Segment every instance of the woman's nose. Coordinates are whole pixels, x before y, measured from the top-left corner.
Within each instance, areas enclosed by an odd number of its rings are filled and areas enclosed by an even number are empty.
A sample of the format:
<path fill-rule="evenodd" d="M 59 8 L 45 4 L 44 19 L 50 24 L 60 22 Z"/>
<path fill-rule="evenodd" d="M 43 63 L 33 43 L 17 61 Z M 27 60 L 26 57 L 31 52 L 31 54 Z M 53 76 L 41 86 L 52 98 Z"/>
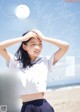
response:
<path fill-rule="evenodd" d="M 37 49 L 39 49 L 41 48 L 37 45 L 35 45 L 36 50 Z"/>

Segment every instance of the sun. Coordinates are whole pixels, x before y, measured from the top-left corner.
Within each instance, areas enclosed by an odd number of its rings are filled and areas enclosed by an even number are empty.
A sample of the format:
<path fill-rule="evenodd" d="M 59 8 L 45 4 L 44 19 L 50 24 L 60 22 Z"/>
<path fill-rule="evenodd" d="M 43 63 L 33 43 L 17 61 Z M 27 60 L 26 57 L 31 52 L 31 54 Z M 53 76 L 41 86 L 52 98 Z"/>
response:
<path fill-rule="evenodd" d="M 26 19 L 30 14 L 30 10 L 28 6 L 23 4 L 22 4 L 20 5 L 19 5 L 16 7 L 15 14 L 17 18 L 22 19 Z"/>

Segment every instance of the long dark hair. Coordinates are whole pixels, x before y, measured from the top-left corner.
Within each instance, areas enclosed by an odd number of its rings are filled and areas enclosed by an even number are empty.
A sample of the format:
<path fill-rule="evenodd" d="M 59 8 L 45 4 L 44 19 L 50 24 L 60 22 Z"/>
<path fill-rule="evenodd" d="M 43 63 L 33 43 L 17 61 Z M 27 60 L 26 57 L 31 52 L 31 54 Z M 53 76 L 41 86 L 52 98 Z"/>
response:
<path fill-rule="evenodd" d="M 17 61 L 18 61 L 22 62 L 23 66 L 23 68 L 26 68 L 27 66 L 31 67 L 32 66 L 31 61 L 31 59 L 27 51 L 24 50 L 22 46 L 24 45 L 22 44 L 26 45 L 27 43 L 28 42 L 29 42 L 31 38 L 29 40 L 25 41 L 22 42 L 19 48 L 15 54 L 16 58 L 17 56 Z M 23 36 L 30 32 L 30 31 L 26 32 L 21 36 Z"/>

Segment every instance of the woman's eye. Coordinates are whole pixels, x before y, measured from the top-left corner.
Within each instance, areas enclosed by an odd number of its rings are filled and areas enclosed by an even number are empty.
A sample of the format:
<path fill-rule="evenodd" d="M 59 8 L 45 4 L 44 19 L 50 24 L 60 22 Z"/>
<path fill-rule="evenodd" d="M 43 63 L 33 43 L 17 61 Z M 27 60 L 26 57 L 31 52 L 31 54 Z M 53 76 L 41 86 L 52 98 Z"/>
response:
<path fill-rule="evenodd" d="M 35 45 L 37 44 L 33 44 L 31 45 Z"/>
<path fill-rule="evenodd" d="M 31 44 L 31 46 L 35 46 L 37 44 L 32 43 L 34 44 Z"/>
<path fill-rule="evenodd" d="M 42 43 L 38 44 L 41 46 L 42 46 Z"/>
<path fill-rule="evenodd" d="M 38 45 L 34 43 L 32 43 L 31 46 L 42 46 L 42 43 L 38 44 Z"/>
<path fill-rule="evenodd" d="M 42 44 L 43 43 L 39 44 L 42 45 Z"/>

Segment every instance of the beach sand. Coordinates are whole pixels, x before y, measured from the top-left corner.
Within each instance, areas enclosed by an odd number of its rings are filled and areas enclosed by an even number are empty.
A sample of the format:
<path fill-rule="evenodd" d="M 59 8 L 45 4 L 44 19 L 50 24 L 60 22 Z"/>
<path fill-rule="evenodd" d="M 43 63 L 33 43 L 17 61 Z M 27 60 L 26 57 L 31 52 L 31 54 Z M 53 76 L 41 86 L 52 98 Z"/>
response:
<path fill-rule="evenodd" d="M 46 92 L 45 97 L 48 101 L 53 107 L 55 111 L 56 112 L 80 112 L 80 86 L 72 86 L 70 87 L 66 87 L 57 89 L 49 90 Z"/>

